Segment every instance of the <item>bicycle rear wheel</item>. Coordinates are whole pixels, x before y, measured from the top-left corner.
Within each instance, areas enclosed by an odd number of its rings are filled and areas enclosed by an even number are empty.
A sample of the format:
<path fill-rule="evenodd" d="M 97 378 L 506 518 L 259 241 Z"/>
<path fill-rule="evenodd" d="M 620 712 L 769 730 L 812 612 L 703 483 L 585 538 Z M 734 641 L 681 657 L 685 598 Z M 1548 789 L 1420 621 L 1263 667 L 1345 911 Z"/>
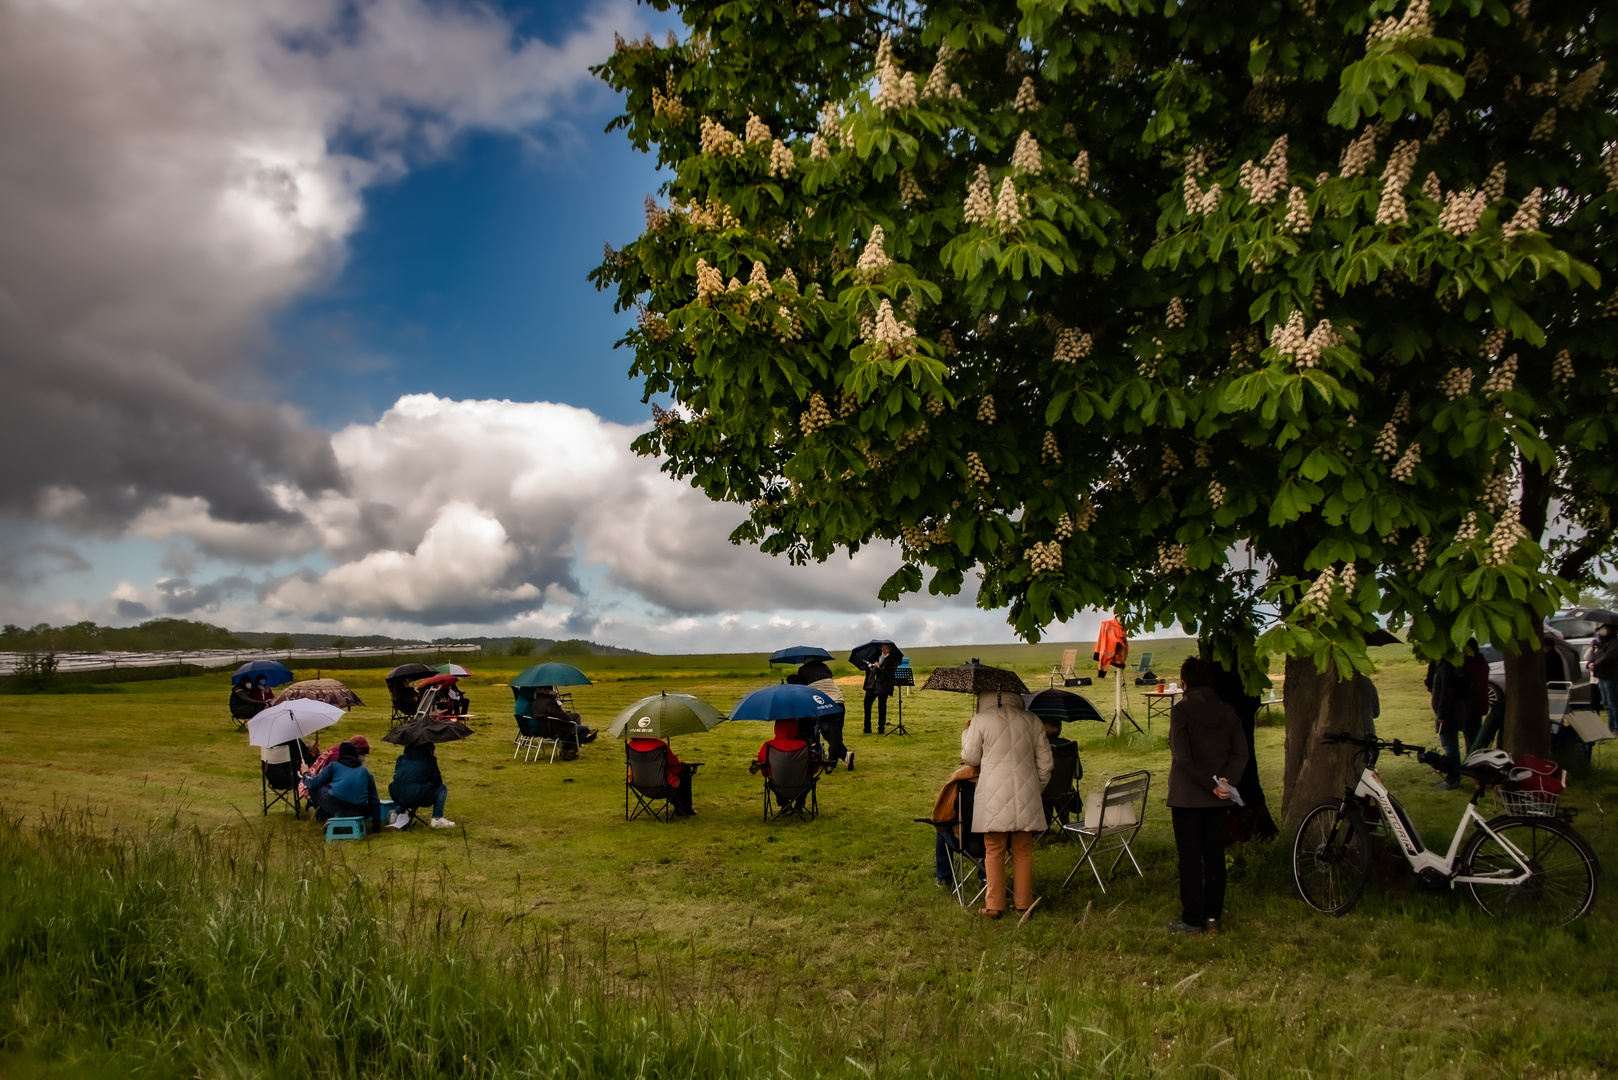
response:
<path fill-rule="evenodd" d="M 1458 862 L 1461 876 L 1494 876 L 1508 880 L 1521 875 L 1521 866 L 1502 841 L 1521 852 L 1532 876 L 1518 884 L 1467 883 L 1474 899 L 1487 913 L 1531 925 L 1561 925 L 1580 918 L 1592 908 L 1598 888 L 1598 863 L 1587 842 L 1573 828 L 1553 818 L 1503 816 L 1490 820 L 1487 825 L 1498 837 L 1479 829 L 1469 839 Z"/>
<path fill-rule="evenodd" d="M 1295 881 L 1302 898 L 1315 909 L 1334 916 L 1342 915 L 1353 907 L 1362 894 L 1369 876 L 1371 861 L 1368 829 L 1363 819 L 1352 811 L 1345 814 L 1341 803 L 1328 803 L 1316 807 L 1306 816 L 1295 837 L 1293 857 Z"/>

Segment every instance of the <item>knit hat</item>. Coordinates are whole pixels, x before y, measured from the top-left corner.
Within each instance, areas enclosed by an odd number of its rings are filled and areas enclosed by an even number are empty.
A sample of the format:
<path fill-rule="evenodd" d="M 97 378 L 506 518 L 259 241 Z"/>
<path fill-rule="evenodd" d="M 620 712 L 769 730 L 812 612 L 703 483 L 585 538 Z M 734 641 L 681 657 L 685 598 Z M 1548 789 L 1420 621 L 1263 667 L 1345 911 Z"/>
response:
<path fill-rule="evenodd" d="M 360 754 L 368 754 L 371 750 L 371 746 L 365 736 L 361 735 L 355 735 L 346 740 L 352 744 Z"/>

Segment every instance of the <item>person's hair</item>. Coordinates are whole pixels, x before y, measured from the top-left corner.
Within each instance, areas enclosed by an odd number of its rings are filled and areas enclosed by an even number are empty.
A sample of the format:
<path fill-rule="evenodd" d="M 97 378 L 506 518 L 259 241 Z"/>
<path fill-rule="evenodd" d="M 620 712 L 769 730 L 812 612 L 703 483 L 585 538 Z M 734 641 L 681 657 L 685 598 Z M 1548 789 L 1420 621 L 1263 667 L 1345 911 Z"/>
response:
<path fill-rule="evenodd" d="M 1062 721 L 1053 717 L 1042 717 L 1042 726 L 1049 732 L 1060 732 L 1062 725 Z"/>
<path fill-rule="evenodd" d="M 1186 688 L 1200 687 L 1209 685 L 1210 675 L 1209 666 L 1195 656 L 1190 656 L 1182 664 L 1180 670 L 1180 680 Z"/>

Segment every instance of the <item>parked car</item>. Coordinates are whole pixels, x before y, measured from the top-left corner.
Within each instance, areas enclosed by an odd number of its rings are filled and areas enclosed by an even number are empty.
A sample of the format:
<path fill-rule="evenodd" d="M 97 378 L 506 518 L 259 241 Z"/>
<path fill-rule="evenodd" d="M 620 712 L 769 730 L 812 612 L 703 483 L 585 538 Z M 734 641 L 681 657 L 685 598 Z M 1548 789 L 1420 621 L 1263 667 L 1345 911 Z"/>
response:
<path fill-rule="evenodd" d="M 1561 636 L 1554 646 L 1565 673 L 1564 678 L 1572 684 L 1569 702 L 1571 708 L 1600 709 L 1599 691 L 1587 667 L 1591 654 L 1597 623 L 1583 617 L 1585 608 L 1560 610 L 1545 621 L 1547 628 Z M 1491 682 L 1497 692 L 1504 697 L 1503 654 L 1493 646 L 1485 645 L 1479 651 L 1489 661 Z"/>

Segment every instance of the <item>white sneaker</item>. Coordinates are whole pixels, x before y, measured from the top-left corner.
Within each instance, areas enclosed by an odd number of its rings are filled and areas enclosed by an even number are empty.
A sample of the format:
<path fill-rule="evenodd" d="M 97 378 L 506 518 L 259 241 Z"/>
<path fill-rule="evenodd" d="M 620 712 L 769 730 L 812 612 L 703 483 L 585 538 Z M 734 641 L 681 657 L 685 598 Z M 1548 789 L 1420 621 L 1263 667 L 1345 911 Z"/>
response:
<path fill-rule="evenodd" d="M 456 827 L 456 823 L 446 818 L 439 817 L 431 819 L 430 823 L 430 827 L 437 829 L 451 828 Z"/>

